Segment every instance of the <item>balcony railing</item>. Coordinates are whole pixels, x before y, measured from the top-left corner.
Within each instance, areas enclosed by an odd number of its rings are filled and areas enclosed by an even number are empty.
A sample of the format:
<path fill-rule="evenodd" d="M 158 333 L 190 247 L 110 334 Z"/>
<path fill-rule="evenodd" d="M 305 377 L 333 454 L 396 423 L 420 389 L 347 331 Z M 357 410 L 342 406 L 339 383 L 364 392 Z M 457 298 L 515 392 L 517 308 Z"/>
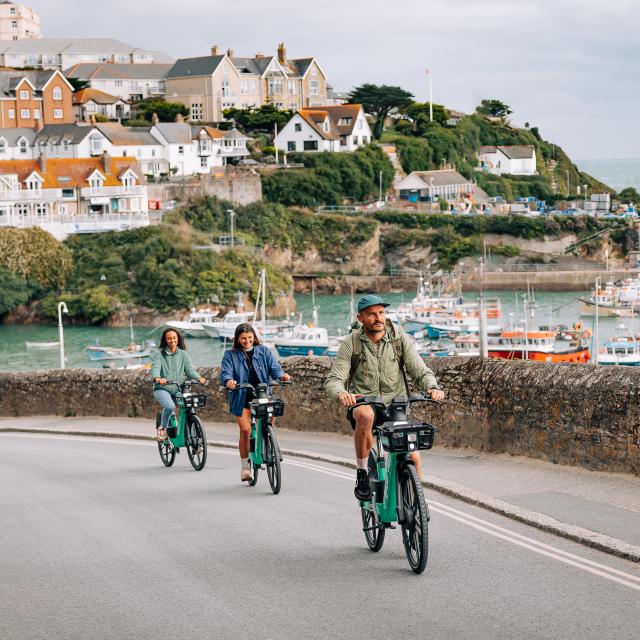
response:
<path fill-rule="evenodd" d="M 101 197 L 138 197 L 143 195 L 145 187 L 139 185 L 135 185 L 130 187 L 107 187 L 97 188 L 89 187 L 81 189 L 81 196 L 84 198 Z"/>
<path fill-rule="evenodd" d="M 62 189 L 44 189 L 40 190 L 24 189 L 19 190 L 0 191 L 0 202 L 50 202 L 60 200 L 62 199 Z"/>

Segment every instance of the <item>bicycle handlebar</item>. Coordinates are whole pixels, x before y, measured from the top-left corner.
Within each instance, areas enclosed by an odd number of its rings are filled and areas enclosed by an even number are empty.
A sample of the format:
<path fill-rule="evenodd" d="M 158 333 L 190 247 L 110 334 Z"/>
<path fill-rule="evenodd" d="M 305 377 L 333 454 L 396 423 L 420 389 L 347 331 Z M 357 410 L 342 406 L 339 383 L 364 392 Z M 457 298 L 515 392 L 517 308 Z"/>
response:
<path fill-rule="evenodd" d="M 203 386 L 208 386 L 209 381 L 205 380 L 205 382 L 201 383 L 197 380 L 185 380 L 184 382 L 180 383 L 174 380 L 166 380 L 164 384 L 161 384 L 161 386 L 165 386 L 172 385 L 181 386 L 185 384 L 197 384 Z M 159 384 L 161 383 L 156 383 Z"/>
<path fill-rule="evenodd" d="M 232 392 L 242 389 L 250 389 L 255 392 L 256 388 L 252 384 L 248 383 L 237 384 L 233 389 L 228 389 Z M 271 381 L 268 383 L 258 383 L 261 384 L 266 384 L 269 386 L 285 386 L 290 385 L 293 381 L 278 380 L 280 381 Z"/>
<path fill-rule="evenodd" d="M 387 407 L 392 403 L 385 403 L 381 397 L 375 396 L 356 396 L 356 405 L 365 405 L 380 404 Z M 442 401 L 435 400 L 427 396 L 423 393 L 417 393 L 410 396 L 407 401 L 410 405 L 417 402 L 427 402 L 439 405 Z"/>

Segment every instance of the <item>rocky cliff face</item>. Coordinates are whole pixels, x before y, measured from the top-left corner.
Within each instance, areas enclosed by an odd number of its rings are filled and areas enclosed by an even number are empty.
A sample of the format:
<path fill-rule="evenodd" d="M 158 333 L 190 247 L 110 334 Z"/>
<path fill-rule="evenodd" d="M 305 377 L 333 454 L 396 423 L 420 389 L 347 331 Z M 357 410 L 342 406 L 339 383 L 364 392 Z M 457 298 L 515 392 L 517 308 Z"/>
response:
<path fill-rule="evenodd" d="M 482 361 L 477 358 L 433 358 L 430 363 L 448 397 L 445 404 L 414 412 L 416 416 L 438 426 L 437 443 L 452 447 L 467 447 L 490 452 L 520 455 L 601 470 L 640 474 L 640 372 L 632 368 L 597 367 L 590 365 L 562 365 L 514 361 Z M 153 399 L 148 375 L 135 371 L 80 370 L 50 371 L 0 374 L 0 415 L 124 416 L 149 418 L 150 433 L 157 407 Z M 322 385 L 332 363 L 329 358 L 297 357 L 283 360 L 283 365 L 295 384 L 280 391 L 287 404 L 281 424 L 292 429 L 351 433 L 344 410 L 326 396 Z M 202 413 L 203 420 L 231 421 L 225 392 L 214 383 L 208 388 L 209 404 Z M 217 381 L 218 369 L 204 370 L 205 377 Z"/>

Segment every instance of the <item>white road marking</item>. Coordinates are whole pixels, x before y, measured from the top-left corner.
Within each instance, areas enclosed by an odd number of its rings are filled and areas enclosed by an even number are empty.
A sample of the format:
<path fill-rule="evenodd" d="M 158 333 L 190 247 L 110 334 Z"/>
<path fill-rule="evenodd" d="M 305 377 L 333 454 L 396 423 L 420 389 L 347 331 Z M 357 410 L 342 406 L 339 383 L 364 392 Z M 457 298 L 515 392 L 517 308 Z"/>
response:
<path fill-rule="evenodd" d="M 635 590 L 640 591 L 640 577 L 619 570 L 590 560 L 528 537 L 439 502 L 429 501 L 429 506 L 432 511 L 488 534 L 526 549 L 591 573 Z M 3 432 L 7 435 L 22 437 L 42 436 L 76 441 L 127 444 L 147 447 L 154 442 L 131 439 L 77 436 L 60 434 Z M 284 463 L 353 482 L 353 474 L 309 461 L 285 460 Z M 216 447 L 209 447 L 213 452 L 224 455 L 238 456 L 237 451 Z"/>

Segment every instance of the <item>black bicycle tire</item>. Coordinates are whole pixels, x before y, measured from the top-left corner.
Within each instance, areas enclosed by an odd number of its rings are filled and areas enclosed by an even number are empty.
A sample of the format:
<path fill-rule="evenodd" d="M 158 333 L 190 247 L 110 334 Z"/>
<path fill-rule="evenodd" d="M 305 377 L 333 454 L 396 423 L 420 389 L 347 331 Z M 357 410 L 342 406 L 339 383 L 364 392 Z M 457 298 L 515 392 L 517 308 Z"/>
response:
<path fill-rule="evenodd" d="M 265 459 L 270 462 L 266 463 L 267 476 L 273 493 L 276 495 L 280 492 L 282 481 L 279 444 L 272 425 L 266 425 L 264 432 L 264 445 L 263 449 L 265 454 Z"/>
<path fill-rule="evenodd" d="M 362 521 L 365 538 L 369 548 L 373 552 L 377 552 L 381 550 L 384 543 L 386 531 L 385 527 L 380 527 L 376 517 L 374 516 L 373 512 L 365 508 L 361 508 Z M 376 528 L 372 530 L 368 530 L 375 525 Z"/>
<path fill-rule="evenodd" d="M 174 448 L 167 439 L 161 442 L 159 441 L 157 442 L 159 454 L 163 463 L 164 467 L 171 467 L 175 461 L 176 453 Z M 158 412 L 156 418 L 156 429 L 160 427 L 161 423 L 161 412 Z"/>
<path fill-rule="evenodd" d="M 401 505 L 405 511 L 405 522 L 401 524 L 403 543 L 408 562 L 414 572 L 420 574 L 425 570 L 428 559 L 428 549 L 429 543 L 428 528 L 429 514 L 421 483 L 418 477 L 417 470 L 413 464 L 405 464 L 400 472 L 399 491 L 398 499 L 402 501 Z M 411 519 L 412 531 L 409 530 L 407 519 Z M 406 515 L 408 508 L 412 512 L 410 516 Z M 412 491 L 407 491 L 410 487 Z"/>
<path fill-rule="evenodd" d="M 206 434 L 202 423 L 197 415 L 192 415 L 188 417 L 191 428 L 200 432 L 200 440 L 199 444 L 202 448 L 202 452 L 200 456 L 200 461 L 197 463 L 193 462 L 195 457 L 192 452 L 192 444 L 188 440 L 186 446 L 189 459 L 194 470 L 199 471 L 203 469 L 206 463 L 207 457 L 207 445 Z"/>

